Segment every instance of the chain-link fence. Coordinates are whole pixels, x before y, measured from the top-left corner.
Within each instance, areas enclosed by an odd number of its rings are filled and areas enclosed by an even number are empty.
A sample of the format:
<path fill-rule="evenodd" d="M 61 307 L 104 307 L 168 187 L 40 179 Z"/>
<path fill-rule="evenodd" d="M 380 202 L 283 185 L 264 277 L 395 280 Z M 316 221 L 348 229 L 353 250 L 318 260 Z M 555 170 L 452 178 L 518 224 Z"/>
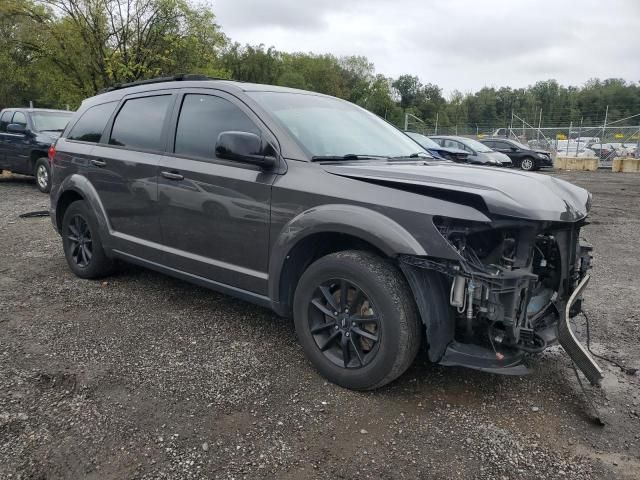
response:
<path fill-rule="evenodd" d="M 475 125 L 471 126 L 438 126 L 437 122 L 426 122 L 419 118 L 409 114 L 405 116 L 404 129 L 428 135 L 454 135 L 481 138 L 496 136 L 511 138 L 531 147 L 550 151 L 555 155 L 582 157 L 598 157 L 602 166 L 610 166 L 614 157 L 633 157 L 640 158 L 640 114 L 605 123 L 588 125 L 570 122 L 568 125 L 551 127 L 533 126 L 514 112 L 508 126 Z"/>

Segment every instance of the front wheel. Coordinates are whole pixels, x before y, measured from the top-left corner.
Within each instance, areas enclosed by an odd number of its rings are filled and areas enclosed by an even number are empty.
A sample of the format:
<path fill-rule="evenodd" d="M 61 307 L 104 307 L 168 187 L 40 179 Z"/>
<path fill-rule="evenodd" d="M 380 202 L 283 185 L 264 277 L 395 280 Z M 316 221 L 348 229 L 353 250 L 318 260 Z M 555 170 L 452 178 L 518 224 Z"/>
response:
<path fill-rule="evenodd" d="M 399 269 L 389 260 L 368 252 L 358 251 L 344 251 L 325 256 L 315 262 L 303 273 L 295 293 L 294 302 L 294 319 L 297 335 L 307 357 L 320 373 L 332 382 L 347 388 L 365 390 L 378 388 L 396 379 L 411 365 L 418 351 L 421 339 L 420 322 L 416 305 L 409 286 Z"/>
<path fill-rule="evenodd" d="M 51 173 L 49 163 L 47 158 L 43 157 L 38 159 L 35 165 L 34 174 L 36 181 L 37 186 L 40 191 L 44 193 L 49 193 L 51 186 Z"/>

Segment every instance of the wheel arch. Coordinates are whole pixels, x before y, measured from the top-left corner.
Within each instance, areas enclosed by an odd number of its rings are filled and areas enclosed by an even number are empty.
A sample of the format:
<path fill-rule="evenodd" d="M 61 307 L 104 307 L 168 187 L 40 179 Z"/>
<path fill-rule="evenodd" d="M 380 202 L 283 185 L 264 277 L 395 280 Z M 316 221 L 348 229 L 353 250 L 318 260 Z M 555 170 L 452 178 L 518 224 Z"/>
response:
<path fill-rule="evenodd" d="M 110 229 L 104 208 L 96 190 L 87 178 L 77 173 L 66 178 L 59 187 L 57 197 L 53 206 L 55 205 L 55 218 L 56 226 L 60 232 L 64 213 L 70 204 L 77 200 L 83 200 L 87 202 L 94 213 L 99 227 L 100 232 L 105 239 L 109 233 Z"/>
<path fill-rule="evenodd" d="M 313 261 L 327 254 L 345 250 L 356 249 L 371 251 L 385 257 L 395 257 L 400 254 L 419 255 L 427 255 L 423 248 L 412 235 L 396 222 L 380 213 L 363 207 L 348 205 L 327 205 L 311 209 L 300 214 L 285 225 L 272 247 L 269 266 L 269 295 L 274 303 L 274 308 L 279 314 L 287 316 L 291 314 L 292 299 L 298 280 L 304 271 Z"/>
<path fill-rule="evenodd" d="M 36 149 L 35 149 L 31 151 L 30 156 L 30 169 L 31 173 L 35 173 L 35 166 L 37 161 L 41 158 L 47 158 L 48 160 L 48 152 L 44 150 Z"/>

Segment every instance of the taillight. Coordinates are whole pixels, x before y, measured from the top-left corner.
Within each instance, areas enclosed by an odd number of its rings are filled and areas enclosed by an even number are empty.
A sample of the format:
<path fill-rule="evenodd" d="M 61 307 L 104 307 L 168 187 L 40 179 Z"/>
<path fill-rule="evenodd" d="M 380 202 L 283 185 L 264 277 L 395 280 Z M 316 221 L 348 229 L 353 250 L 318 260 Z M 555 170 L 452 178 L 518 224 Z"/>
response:
<path fill-rule="evenodd" d="M 51 144 L 48 150 L 48 155 L 49 163 L 52 164 L 56 153 L 55 146 L 55 144 Z"/>

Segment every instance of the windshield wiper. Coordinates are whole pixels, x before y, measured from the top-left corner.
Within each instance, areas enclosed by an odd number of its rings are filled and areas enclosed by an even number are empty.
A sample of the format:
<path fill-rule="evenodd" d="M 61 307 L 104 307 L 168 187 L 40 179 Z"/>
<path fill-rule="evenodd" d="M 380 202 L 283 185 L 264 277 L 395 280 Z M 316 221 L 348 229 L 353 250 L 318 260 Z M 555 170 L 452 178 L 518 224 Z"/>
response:
<path fill-rule="evenodd" d="M 417 152 L 409 155 L 404 155 L 393 157 L 391 158 L 393 159 L 414 158 L 429 158 L 434 159 L 436 158 L 430 155 L 426 152 Z"/>
<path fill-rule="evenodd" d="M 62 132 L 65 130 L 63 129 L 42 129 L 41 132 Z"/>
<path fill-rule="evenodd" d="M 390 157 L 380 155 L 358 154 L 346 154 L 341 156 L 339 155 L 324 155 L 326 156 L 318 155 L 314 156 L 310 159 L 313 161 L 336 160 L 356 160 L 379 159 L 387 159 Z"/>

